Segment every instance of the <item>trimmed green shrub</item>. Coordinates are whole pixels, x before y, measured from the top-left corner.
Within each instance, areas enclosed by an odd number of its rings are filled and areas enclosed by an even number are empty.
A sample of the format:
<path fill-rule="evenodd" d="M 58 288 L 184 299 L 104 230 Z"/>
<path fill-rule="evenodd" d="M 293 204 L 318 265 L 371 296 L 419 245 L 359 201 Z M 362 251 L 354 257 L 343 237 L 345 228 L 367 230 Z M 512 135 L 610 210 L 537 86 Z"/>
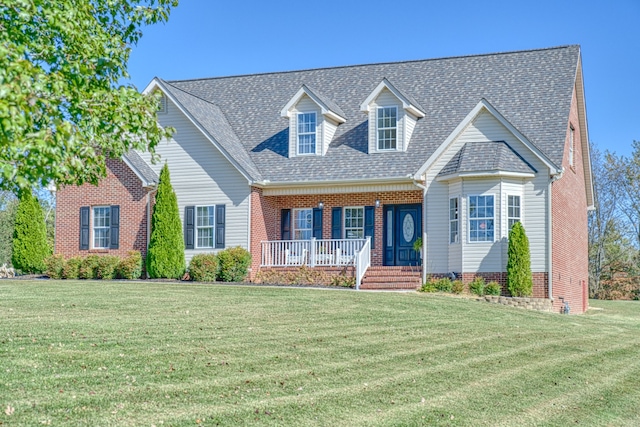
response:
<path fill-rule="evenodd" d="M 430 293 L 435 292 L 439 291 L 438 290 L 435 285 L 436 281 L 434 278 L 430 278 L 421 286 L 420 291 L 421 292 Z"/>
<path fill-rule="evenodd" d="M 45 265 L 46 267 L 45 272 L 49 278 L 54 279 L 61 279 L 63 276 L 63 269 L 65 265 L 65 260 L 63 255 L 57 254 L 49 257 L 45 260 Z"/>
<path fill-rule="evenodd" d="M 350 288 L 355 288 L 356 284 L 356 278 L 343 273 L 332 277 L 330 285 L 332 286 Z"/>
<path fill-rule="evenodd" d="M 170 183 L 170 176 L 168 167 L 165 162 L 160 175 L 155 205 L 151 221 L 152 229 L 146 262 L 149 276 L 153 278 L 181 278 L 185 271 L 184 242 L 176 195 Z"/>
<path fill-rule="evenodd" d="M 13 267 L 25 273 L 40 273 L 45 271 L 45 259 L 51 255 L 51 249 L 47 242 L 47 233 L 43 214 L 41 206 L 36 198 L 32 194 L 30 189 L 21 191 L 20 199 L 15 218 L 15 224 L 13 233 L 12 250 L 12 255 L 11 259 Z"/>
<path fill-rule="evenodd" d="M 79 279 L 79 272 L 80 266 L 82 262 L 82 258 L 78 257 L 74 257 L 67 259 L 62 271 L 63 278 L 68 279 Z"/>
<path fill-rule="evenodd" d="M 139 251 L 129 251 L 127 257 L 120 260 L 119 264 L 117 268 L 117 276 L 124 279 L 133 280 L 140 278 L 142 271 L 143 262 L 141 254 Z"/>
<path fill-rule="evenodd" d="M 217 256 L 211 252 L 206 254 L 196 254 L 191 260 L 189 266 L 189 273 L 191 280 L 196 281 L 210 281 L 208 282 L 216 281 L 219 269 Z"/>
<path fill-rule="evenodd" d="M 78 278 L 88 280 L 97 278 L 97 269 L 100 256 L 96 255 L 89 255 L 86 257 L 81 259 L 79 268 L 78 273 Z"/>
<path fill-rule="evenodd" d="M 495 281 L 491 281 L 484 287 L 485 295 L 492 295 L 497 296 L 501 295 L 501 288 L 500 284 Z"/>
<path fill-rule="evenodd" d="M 456 280 L 452 282 L 452 287 L 451 292 L 455 294 L 461 294 L 464 292 L 465 288 L 465 287 L 464 283 L 460 280 Z"/>
<path fill-rule="evenodd" d="M 484 278 L 480 277 L 481 276 L 476 276 L 469 284 L 469 286 L 470 292 L 476 295 L 480 296 L 484 295 L 485 291 L 485 286 L 486 286 Z"/>
<path fill-rule="evenodd" d="M 533 284 L 530 262 L 530 257 L 529 242 L 524 229 L 520 222 L 516 222 L 509 233 L 507 272 L 507 288 L 512 296 L 519 297 L 532 296 Z"/>
<path fill-rule="evenodd" d="M 246 278 L 251 261 L 251 254 L 243 248 L 239 247 L 232 247 L 219 252 L 217 256 L 219 267 L 218 279 L 227 282 L 241 282 Z"/>
<path fill-rule="evenodd" d="M 106 255 L 98 257 L 96 268 L 95 267 L 96 278 L 106 280 L 110 280 L 116 277 L 117 272 L 117 268 L 122 260 L 116 256 Z"/>
<path fill-rule="evenodd" d="M 448 292 L 448 293 L 452 291 L 452 281 L 448 278 L 439 278 L 434 284 L 436 289 L 441 292 Z"/>

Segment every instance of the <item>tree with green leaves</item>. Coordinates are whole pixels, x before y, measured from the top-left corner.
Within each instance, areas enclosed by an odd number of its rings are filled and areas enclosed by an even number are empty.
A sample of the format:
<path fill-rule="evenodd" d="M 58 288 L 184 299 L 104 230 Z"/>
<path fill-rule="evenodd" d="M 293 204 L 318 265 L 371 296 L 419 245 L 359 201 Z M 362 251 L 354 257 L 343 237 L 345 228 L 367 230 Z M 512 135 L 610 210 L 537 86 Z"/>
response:
<path fill-rule="evenodd" d="M 51 249 L 47 242 L 47 234 L 44 216 L 41 205 L 35 197 L 33 197 L 31 189 L 21 191 L 19 202 L 15 218 L 15 225 L 13 234 L 12 253 L 12 261 L 13 267 L 25 273 L 39 273 L 44 271 L 45 267 L 44 261 L 51 253 Z"/>
<path fill-rule="evenodd" d="M 186 267 L 184 253 L 185 248 L 176 195 L 171 185 L 168 165 L 165 163 L 160 174 L 154 209 L 151 221 L 152 228 L 147 256 L 147 272 L 151 278 L 180 278 L 184 275 Z"/>
<path fill-rule="evenodd" d="M 524 228 L 520 222 L 516 222 L 513 226 L 509 233 L 507 271 L 507 288 L 512 296 L 521 297 L 531 296 L 533 291 L 533 285 L 531 268 L 529 242 L 525 232 Z"/>
<path fill-rule="evenodd" d="M 0 3 L 0 147 L 0 188 L 13 190 L 47 184 L 52 181 L 58 184 L 97 183 L 106 173 L 106 158 L 119 158 L 131 148 L 153 151 L 158 142 L 171 134 L 172 129 L 163 129 L 157 124 L 156 115 L 159 105 L 159 95 L 142 95 L 134 86 L 120 84 L 121 79 L 128 77 L 127 64 L 132 47 L 142 36 L 141 28 L 147 25 L 167 21 L 171 7 L 177 6 L 178 0 L 13 0 Z"/>

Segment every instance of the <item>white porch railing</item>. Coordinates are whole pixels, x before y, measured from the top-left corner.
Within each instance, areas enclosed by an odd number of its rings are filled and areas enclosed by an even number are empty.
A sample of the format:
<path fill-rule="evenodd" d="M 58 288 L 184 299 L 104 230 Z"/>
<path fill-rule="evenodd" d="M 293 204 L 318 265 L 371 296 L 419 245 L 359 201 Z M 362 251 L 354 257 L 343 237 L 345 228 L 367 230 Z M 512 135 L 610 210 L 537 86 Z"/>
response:
<path fill-rule="evenodd" d="M 356 287 L 358 288 L 365 271 L 370 265 L 370 237 L 366 239 L 325 239 L 295 240 L 265 241 L 261 242 L 262 250 L 261 267 L 285 267 L 306 265 L 310 267 L 323 266 L 356 266 Z"/>

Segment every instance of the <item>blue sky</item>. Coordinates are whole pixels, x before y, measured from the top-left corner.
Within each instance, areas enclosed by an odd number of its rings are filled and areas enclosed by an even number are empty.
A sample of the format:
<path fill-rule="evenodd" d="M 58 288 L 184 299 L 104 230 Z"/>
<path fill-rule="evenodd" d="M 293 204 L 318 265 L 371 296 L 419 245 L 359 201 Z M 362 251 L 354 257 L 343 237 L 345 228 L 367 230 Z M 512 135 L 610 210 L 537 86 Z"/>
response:
<path fill-rule="evenodd" d="M 630 154 L 632 140 L 640 140 L 640 34 L 637 29 L 640 24 L 640 0 L 579 1 L 567 0 L 537 0 L 533 2 L 492 0 L 484 1 L 403 0 L 379 1 L 326 0 L 322 2 L 282 1 L 240 1 L 182 0 L 166 24 L 144 28 L 144 37 L 133 50 L 129 64 L 130 82 L 142 90 L 155 75 L 170 80 L 294 70 L 357 64 L 434 58 L 581 44 L 590 139 L 600 148 Z"/>

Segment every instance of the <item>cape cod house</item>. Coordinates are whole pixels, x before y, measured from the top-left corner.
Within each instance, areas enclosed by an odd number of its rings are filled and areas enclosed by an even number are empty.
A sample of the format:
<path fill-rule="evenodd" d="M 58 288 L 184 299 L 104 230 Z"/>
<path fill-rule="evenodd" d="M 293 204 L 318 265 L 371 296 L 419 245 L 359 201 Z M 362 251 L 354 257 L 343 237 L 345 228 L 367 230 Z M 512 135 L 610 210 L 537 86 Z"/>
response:
<path fill-rule="evenodd" d="M 183 221 L 187 261 L 195 254 L 240 245 L 253 253 L 252 278 L 265 268 L 294 268 L 300 265 L 329 269 L 349 267 L 363 288 L 416 286 L 428 275 L 455 275 L 467 281 L 478 275 L 504 283 L 507 259 L 507 235 L 514 222 L 521 221 L 529 237 L 535 297 L 552 298 L 557 310 L 565 300 L 576 313 L 587 309 L 587 212 L 594 204 L 580 49 L 578 45 L 553 48 L 493 54 L 178 81 L 153 80 L 144 92 L 162 91 L 163 103 L 158 119 L 162 125 L 176 128 L 173 138 L 156 147 L 162 162 L 152 165 L 149 154 L 131 152 L 121 160 L 110 160 L 108 175 L 98 186 L 64 187 L 57 192 L 56 252 L 69 256 L 98 252 L 122 254 L 133 248 L 146 252 L 154 190 L 161 165 L 168 162 Z M 423 238 L 423 251 L 413 250 L 417 238 Z"/>

